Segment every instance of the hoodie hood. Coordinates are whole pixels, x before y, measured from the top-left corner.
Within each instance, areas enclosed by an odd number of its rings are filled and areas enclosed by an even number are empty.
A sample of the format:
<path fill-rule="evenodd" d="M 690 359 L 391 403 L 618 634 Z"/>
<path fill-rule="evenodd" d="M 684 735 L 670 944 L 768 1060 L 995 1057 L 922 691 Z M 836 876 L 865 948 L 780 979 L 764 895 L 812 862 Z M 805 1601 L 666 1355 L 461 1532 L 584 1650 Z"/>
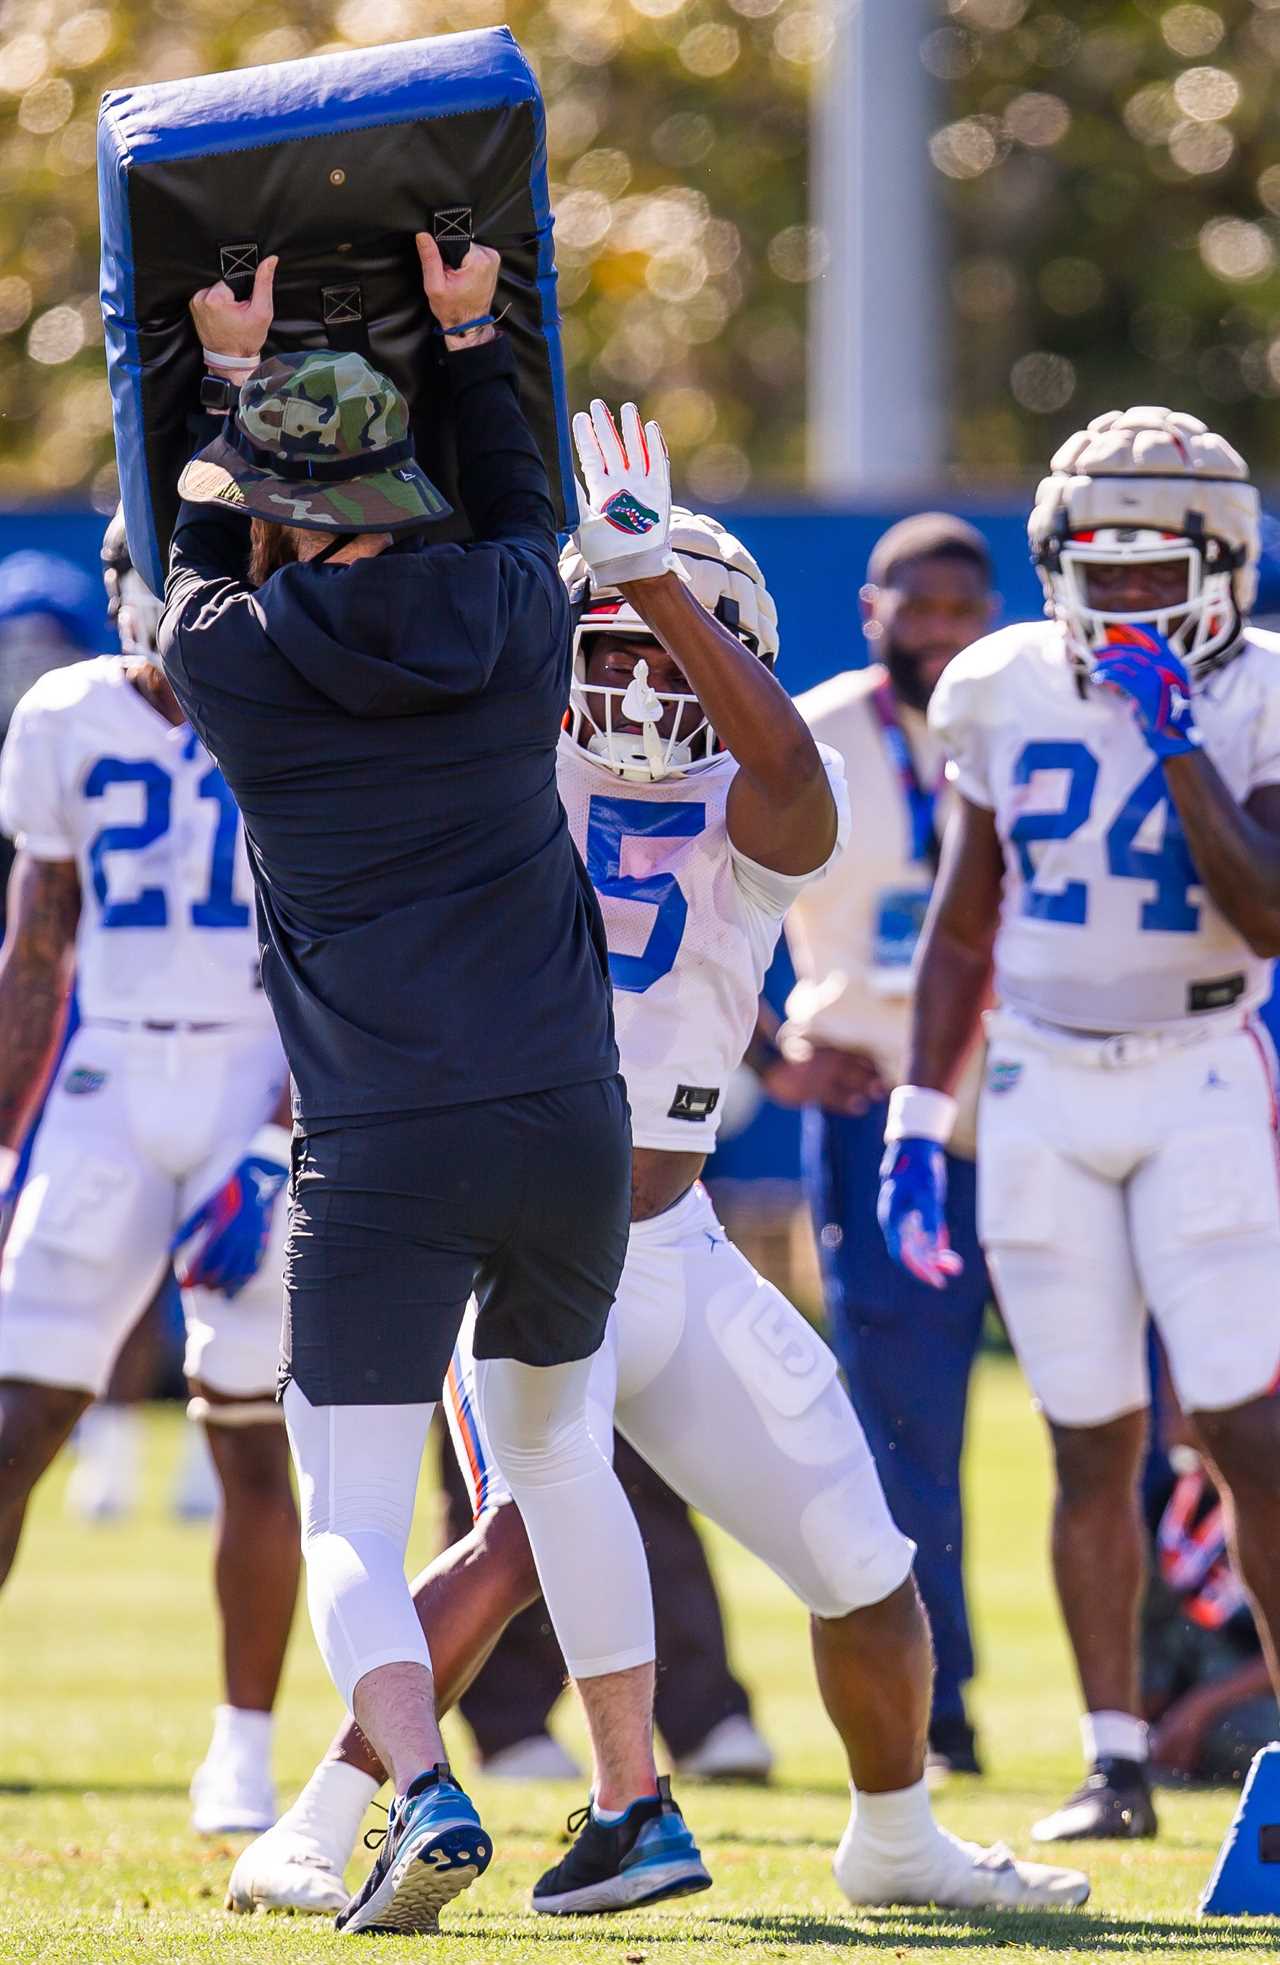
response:
<path fill-rule="evenodd" d="M 360 717 L 394 717 L 428 713 L 482 687 L 482 665 L 465 607 L 442 606 L 442 588 L 465 597 L 471 552 L 456 545 L 427 546 L 418 538 L 394 543 L 377 555 L 348 564 L 295 564 L 277 571 L 256 594 L 265 626 L 277 651 L 312 688 L 348 713 Z"/>

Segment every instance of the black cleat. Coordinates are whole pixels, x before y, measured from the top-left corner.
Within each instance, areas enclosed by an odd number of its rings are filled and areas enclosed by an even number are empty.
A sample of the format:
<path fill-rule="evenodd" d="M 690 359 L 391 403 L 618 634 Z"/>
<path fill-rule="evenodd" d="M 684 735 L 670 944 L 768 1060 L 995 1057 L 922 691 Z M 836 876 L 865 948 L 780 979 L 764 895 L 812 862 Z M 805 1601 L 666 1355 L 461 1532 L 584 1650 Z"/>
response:
<path fill-rule="evenodd" d="M 962 1717 L 935 1719 L 929 1727 L 925 1776 L 936 1783 L 951 1775 L 982 1776 L 983 1769 L 977 1754 L 974 1728 Z"/>
<path fill-rule="evenodd" d="M 1034 1825 L 1031 1838 L 1041 1842 L 1087 1839 L 1143 1839 L 1155 1836 L 1158 1828 L 1146 1767 L 1142 1763 L 1120 1758 L 1099 1759 L 1084 1782 L 1059 1809 Z"/>
<path fill-rule="evenodd" d="M 705 1890 L 712 1880 L 671 1793 L 669 1777 L 662 1776 L 656 1797 L 634 1802 L 618 1823 L 599 1823 L 589 1805 L 568 1817 L 568 1829 L 578 1837 L 563 1860 L 541 1876 L 532 1893 L 532 1908 L 549 1914 L 584 1914 L 610 1912 Z"/>

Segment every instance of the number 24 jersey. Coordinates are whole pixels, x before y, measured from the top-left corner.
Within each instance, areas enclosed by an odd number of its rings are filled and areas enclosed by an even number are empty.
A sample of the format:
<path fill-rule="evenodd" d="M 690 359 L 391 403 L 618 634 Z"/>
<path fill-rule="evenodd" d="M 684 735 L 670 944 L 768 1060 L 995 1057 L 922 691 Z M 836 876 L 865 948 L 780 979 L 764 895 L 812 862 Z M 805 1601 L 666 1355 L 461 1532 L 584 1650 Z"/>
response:
<path fill-rule="evenodd" d="M 1078 680 L 1057 624 L 1048 622 L 1003 628 L 963 651 L 945 670 L 930 705 L 930 722 L 946 744 L 959 792 L 994 813 L 1007 867 L 995 953 L 997 992 L 1006 1007 L 1060 1026 L 1100 1032 L 1153 1029 L 1212 1012 L 1249 1010 L 1269 993 L 1271 964 L 1254 953 L 1211 901 L 1199 879 L 1159 761 L 1151 754 L 1129 704 L 1116 693 Z M 1195 717 L 1206 752 L 1239 802 L 1264 785 L 1280 784 L 1280 638 L 1251 629 L 1242 653 L 1195 690 Z"/>
<path fill-rule="evenodd" d="M 41 860 L 75 860 L 82 892 L 76 951 L 77 998 L 84 1019 L 209 1021 L 271 1027 L 270 1009 L 261 990 L 252 880 L 238 811 L 219 771 L 187 725 L 172 726 L 133 688 L 120 657 L 101 657 L 51 671 L 39 680 L 17 705 L 0 757 L 0 822 L 22 850 Z"/>
<path fill-rule="evenodd" d="M 617 1039 L 636 1145 L 660 1150 L 710 1152 L 719 1120 L 718 1104 L 726 1081 L 740 1063 L 754 1029 L 760 988 L 777 943 L 783 917 L 796 894 L 826 870 L 793 877 L 766 869 L 739 853 L 727 836 L 726 805 L 738 764 L 727 754 L 689 776 L 632 784 L 607 771 L 566 734 L 558 741 L 557 783 L 569 826 L 601 905 L 607 939 Z M 836 753 L 819 746 L 837 807 L 838 835 L 832 860 L 848 837 L 849 814 L 842 762 Z"/>

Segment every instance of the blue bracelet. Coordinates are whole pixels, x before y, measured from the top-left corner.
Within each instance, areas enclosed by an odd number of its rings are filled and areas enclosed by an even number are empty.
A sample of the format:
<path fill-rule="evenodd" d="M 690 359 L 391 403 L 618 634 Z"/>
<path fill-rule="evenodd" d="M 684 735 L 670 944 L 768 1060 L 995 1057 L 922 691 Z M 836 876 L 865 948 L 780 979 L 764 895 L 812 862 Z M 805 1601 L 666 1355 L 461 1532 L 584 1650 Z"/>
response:
<path fill-rule="evenodd" d="M 496 325 L 498 318 L 491 313 L 486 313 L 463 323 L 445 328 L 436 323 L 434 332 L 442 336 L 459 335 L 481 327 Z"/>

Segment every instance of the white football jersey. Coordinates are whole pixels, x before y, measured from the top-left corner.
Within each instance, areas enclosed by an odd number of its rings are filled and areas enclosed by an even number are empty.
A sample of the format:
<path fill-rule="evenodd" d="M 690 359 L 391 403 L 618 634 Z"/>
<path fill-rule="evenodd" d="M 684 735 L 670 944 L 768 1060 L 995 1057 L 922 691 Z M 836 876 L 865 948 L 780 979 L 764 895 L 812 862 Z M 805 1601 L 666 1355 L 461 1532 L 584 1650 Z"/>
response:
<path fill-rule="evenodd" d="M 710 1152 L 718 1125 L 721 1092 L 746 1050 L 755 1025 L 760 987 L 776 946 L 783 916 L 796 894 L 826 868 L 799 877 L 775 873 L 743 857 L 729 841 L 725 817 L 727 796 L 738 766 L 729 755 L 686 777 L 639 783 L 625 782 L 592 759 L 566 734 L 560 738 L 557 779 L 571 831 L 602 908 L 609 951 L 618 1046 L 630 1101 L 634 1144 L 665 1150 Z M 849 811 L 842 764 L 836 753 L 821 750 L 840 814 L 836 855 L 848 839 Z"/>
<path fill-rule="evenodd" d="M 77 996 L 85 1019 L 202 1021 L 272 1026 L 271 1012 L 261 989 L 253 887 L 239 814 L 221 774 L 186 723 L 173 727 L 132 687 L 121 657 L 100 657 L 48 672 L 29 690 L 16 708 L 0 757 L 0 827 L 38 860 L 75 859 L 80 878 L 81 906 L 76 949 Z"/>
<path fill-rule="evenodd" d="M 945 670 L 930 705 L 930 721 L 947 746 L 957 786 L 968 799 L 993 811 L 1004 848 L 1006 870 L 995 956 L 997 992 L 1003 1005 L 1058 1026 L 1097 1032 L 1145 1031 L 1222 1010 L 1238 1014 L 1258 1004 L 1270 990 L 1270 963 L 1256 956 L 1211 901 L 1198 878 L 1159 762 L 1149 750 L 1130 705 L 1113 692 L 1078 682 L 1057 624 L 1047 621 L 1004 628 L 965 649 Z M 1195 691 L 1195 717 L 1206 751 L 1237 801 L 1280 779 L 1280 637 L 1252 629 L 1243 652 Z"/>

